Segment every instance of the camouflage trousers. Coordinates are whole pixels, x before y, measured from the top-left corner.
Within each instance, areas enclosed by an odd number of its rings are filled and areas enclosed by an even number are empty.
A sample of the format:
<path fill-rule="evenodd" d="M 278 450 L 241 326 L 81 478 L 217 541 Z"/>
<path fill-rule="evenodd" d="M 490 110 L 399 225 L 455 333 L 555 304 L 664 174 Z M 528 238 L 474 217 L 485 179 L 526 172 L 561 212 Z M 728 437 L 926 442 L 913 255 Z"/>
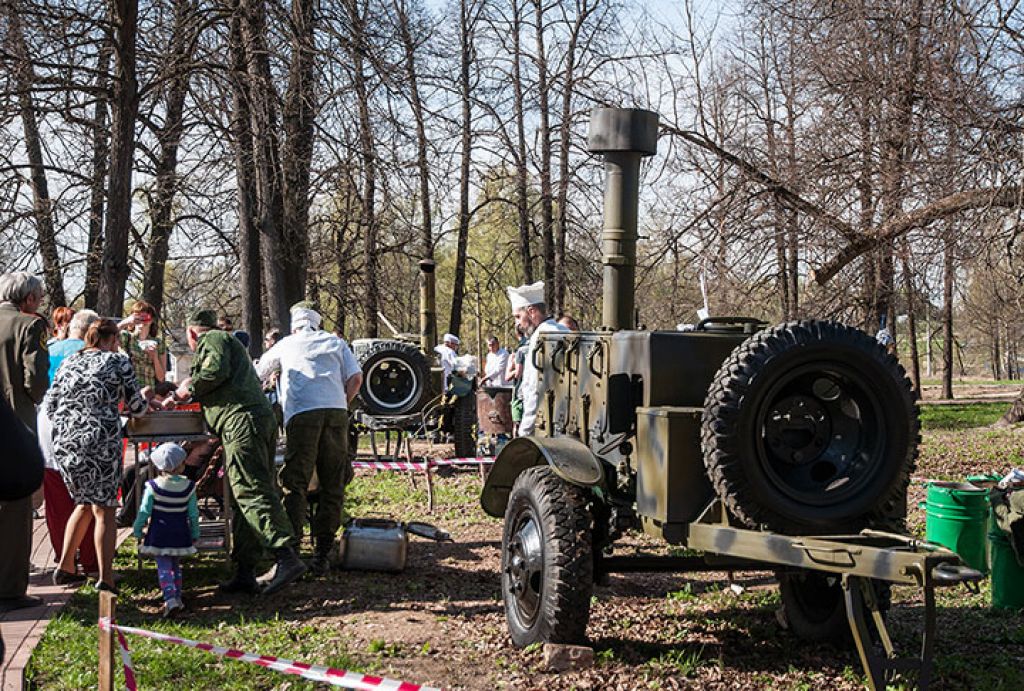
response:
<path fill-rule="evenodd" d="M 242 411 L 231 415 L 224 421 L 220 434 L 224 450 L 224 462 L 230 488 L 233 517 L 232 526 L 232 559 L 241 570 L 252 570 L 264 555 L 265 551 L 287 546 L 292 542 L 292 531 L 274 479 L 274 459 L 277 431 L 276 422 L 272 415 Z"/>
<path fill-rule="evenodd" d="M 326 544 L 332 541 L 340 526 L 346 485 L 351 481 L 353 473 L 348 452 L 349 412 L 344 409 L 327 408 L 301 412 L 291 417 L 286 426 L 287 441 L 285 461 L 278 475 L 284 498 L 283 502 L 295 537 L 293 545 L 297 547 L 301 539 L 308 512 L 308 489 L 315 470 L 319 488 L 315 512 L 311 520 L 311 535 L 316 543 Z"/>

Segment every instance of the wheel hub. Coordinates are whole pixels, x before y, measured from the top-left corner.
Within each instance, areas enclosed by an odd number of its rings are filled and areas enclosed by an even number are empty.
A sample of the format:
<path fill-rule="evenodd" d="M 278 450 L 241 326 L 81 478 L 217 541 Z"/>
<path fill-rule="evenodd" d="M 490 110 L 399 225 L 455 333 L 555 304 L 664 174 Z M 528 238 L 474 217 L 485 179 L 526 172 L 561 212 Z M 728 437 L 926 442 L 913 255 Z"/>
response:
<path fill-rule="evenodd" d="M 824 375 L 825 367 L 808 367 L 796 371 L 777 385 L 763 410 L 761 448 L 769 476 L 778 489 L 792 498 L 805 504 L 826 504 L 835 500 L 836 495 L 859 491 L 857 485 L 869 477 L 881 459 L 884 445 L 884 420 L 877 414 L 879 403 L 857 379 L 856 374 L 841 365 L 833 365 L 832 371 Z"/>
<path fill-rule="evenodd" d="M 823 406 L 813 398 L 797 394 L 780 401 L 769 414 L 766 423 L 767 440 L 770 447 L 783 461 L 798 465 L 813 462 L 825 447 L 829 440 L 831 426 Z"/>
<path fill-rule="evenodd" d="M 368 396 L 378 405 L 386 409 L 396 410 L 409 403 L 416 394 L 418 383 L 416 374 L 406 363 L 397 358 L 390 357 L 381 359 L 372 366 L 366 374 L 367 381 L 365 387 Z"/>
<path fill-rule="evenodd" d="M 537 616 L 540 605 L 542 584 L 543 554 L 540 531 L 534 516 L 529 514 L 524 516 L 509 541 L 507 547 L 505 575 L 517 614 L 525 626 L 531 625 Z"/>

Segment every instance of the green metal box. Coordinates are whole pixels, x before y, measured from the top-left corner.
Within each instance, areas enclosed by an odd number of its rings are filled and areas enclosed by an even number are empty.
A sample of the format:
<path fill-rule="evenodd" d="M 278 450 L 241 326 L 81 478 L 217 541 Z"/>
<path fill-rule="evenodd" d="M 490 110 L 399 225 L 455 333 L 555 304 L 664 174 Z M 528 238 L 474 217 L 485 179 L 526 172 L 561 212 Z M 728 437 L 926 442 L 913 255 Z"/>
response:
<path fill-rule="evenodd" d="M 637 513 L 660 523 L 687 523 L 695 520 L 715 496 L 711 485 L 707 478 L 701 454 L 700 438 L 702 407 L 642 407 L 637 409 L 637 446 L 636 450 L 637 472 Z"/>

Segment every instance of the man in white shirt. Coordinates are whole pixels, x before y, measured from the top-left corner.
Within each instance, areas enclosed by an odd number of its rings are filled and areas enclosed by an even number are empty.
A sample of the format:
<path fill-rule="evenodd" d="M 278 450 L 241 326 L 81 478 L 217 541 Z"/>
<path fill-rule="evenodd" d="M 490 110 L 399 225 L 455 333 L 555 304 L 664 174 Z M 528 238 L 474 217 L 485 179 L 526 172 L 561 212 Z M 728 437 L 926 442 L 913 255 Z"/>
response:
<path fill-rule="evenodd" d="M 298 308 L 291 311 L 291 335 L 284 338 L 263 354 L 257 365 L 257 372 L 262 381 L 279 371 L 279 389 L 287 440 L 285 460 L 279 474 L 284 506 L 296 536 L 296 549 L 301 539 L 308 509 L 307 493 L 312 474 L 316 470 L 320 486 L 319 502 L 311 522 L 311 534 L 315 548 L 315 556 L 310 568 L 314 574 L 327 572 L 329 553 L 341 521 L 345 486 L 352 476 L 347 446 L 349 421 L 348 406 L 360 389 L 363 377 L 358 362 L 346 342 L 331 333 L 320 330 L 321 316 L 311 309 Z"/>
<path fill-rule="evenodd" d="M 524 363 L 520 388 L 520 393 L 523 403 L 523 416 L 519 426 L 518 436 L 528 436 L 533 434 L 540 400 L 539 382 L 540 374 L 534 365 L 532 354 L 535 349 L 541 333 L 556 332 L 569 332 L 567 328 L 553 319 L 549 314 L 544 299 L 544 281 L 539 281 L 533 284 L 521 286 L 517 288 L 508 287 L 507 292 L 516 322 L 529 337 L 529 343 Z"/>
<path fill-rule="evenodd" d="M 485 363 L 485 371 L 483 381 L 484 386 L 509 386 L 510 383 L 506 376 L 506 371 L 508 366 L 509 352 L 505 349 L 501 347 L 497 337 L 492 335 L 487 339 L 488 351 Z"/>
<path fill-rule="evenodd" d="M 440 365 L 443 370 L 443 382 L 442 391 L 447 392 L 449 377 L 456 368 L 457 364 L 458 350 L 460 346 L 460 339 L 453 334 L 447 333 L 442 337 L 442 344 L 435 347 L 435 353 L 438 353 Z"/>

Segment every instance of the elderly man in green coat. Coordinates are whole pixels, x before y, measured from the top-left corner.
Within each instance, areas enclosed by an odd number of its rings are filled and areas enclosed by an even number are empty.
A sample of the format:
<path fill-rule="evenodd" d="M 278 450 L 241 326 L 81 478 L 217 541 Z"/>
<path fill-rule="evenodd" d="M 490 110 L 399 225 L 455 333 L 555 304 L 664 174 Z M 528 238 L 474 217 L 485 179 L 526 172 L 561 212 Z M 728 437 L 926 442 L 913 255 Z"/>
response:
<path fill-rule="evenodd" d="M 291 526 L 273 479 L 277 424 L 271 407 L 265 396 L 245 347 L 231 333 L 217 329 L 217 314 L 211 310 L 202 310 L 192 315 L 187 328 L 187 340 L 194 353 L 191 376 L 180 385 L 176 395 L 179 400 L 193 399 L 201 404 L 207 425 L 223 444 L 226 469 L 234 514 L 232 556 L 236 569 L 234 579 L 220 585 L 224 592 L 257 592 L 259 587 L 254 570 L 263 550 L 272 550 L 277 561 L 270 575 L 261 579 L 266 584 L 261 591 L 265 596 L 276 592 L 303 575 L 307 568 L 292 547 L 293 537 Z"/>
<path fill-rule="evenodd" d="M 34 435 L 36 420 L 35 405 L 40 402 L 48 386 L 49 357 L 46 344 L 47 332 L 46 322 L 35 314 L 40 307 L 44 294 L 43 282 L 26 271 L 0 275 L 0 393 L 26 428 Z M 23 498 L 0 502 L 0 549 L 4 553 L 0 565 L 0 612 L 43 604 L 40 598 L 26 595 L 29 579 L 32 538 L 32 503 L 30 495 Z M 29 459 L 19 459 L 20 472 L 31 472 Z"/>

